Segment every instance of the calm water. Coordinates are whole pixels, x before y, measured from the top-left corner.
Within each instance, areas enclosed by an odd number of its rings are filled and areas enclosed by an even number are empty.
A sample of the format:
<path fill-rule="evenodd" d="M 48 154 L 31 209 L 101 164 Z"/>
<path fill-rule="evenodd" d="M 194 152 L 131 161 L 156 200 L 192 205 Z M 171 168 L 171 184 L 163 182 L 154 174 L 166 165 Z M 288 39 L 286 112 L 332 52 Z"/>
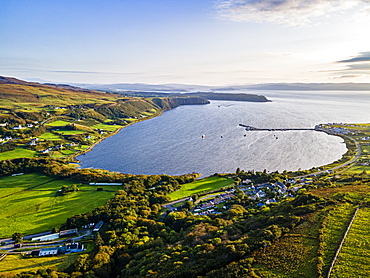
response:
<path fill-rule="evenodd" d="M 330 163 L 340 158 L 347 150 L 341 138 L 314 131 L 254 132 L 247 132 L 237 125 L 241 123 L 262 128 L 311 128 L 320 123 L 337 122 L 357 123 L 362 122 L 370 122 L 370 111 L 368 107 L 370 100 L 370 93 L 360 92 L 308 92 L 260 91 L 256 94 L 263 94 L 274 102 L 266 103 L 212 101 L 210 105 L 190 106 L 182 106 L 164 113 L 159 117 L 138 123 L 123 129 L 120 133 L 105 140 L 88 153 L 78 157 L 83 168 L 90 167 L 135 174 L 166 174 L 175 175 L 196 172 L 206 176 L 216 173 L 235 172 L 236 168 L 275 171 L 306 169 Z"/>

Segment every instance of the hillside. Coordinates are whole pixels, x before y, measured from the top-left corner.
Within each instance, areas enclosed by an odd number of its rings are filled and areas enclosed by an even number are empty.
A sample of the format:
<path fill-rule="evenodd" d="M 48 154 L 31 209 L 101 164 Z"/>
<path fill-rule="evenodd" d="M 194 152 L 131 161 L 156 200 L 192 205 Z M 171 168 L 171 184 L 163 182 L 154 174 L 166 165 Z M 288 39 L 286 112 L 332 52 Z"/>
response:
<path fill-rule="evenodd" d="M 160 115 L 164 111 L 183 105 L 206 104 L 210 102 L 200 97 L 184 97 L 148 98 L 124 96 L 117 94 L 93 91 L 67 85 L 43 84 L 19 80 L 14 78 L 0 77 L 0 160 L 24 157 L 37 157 L 48 156 L 56 158 L 73 157 L 87 151 L 101 140 L 113 134 L 125 126 Z"/>
<path fill-rule="evenodd" d="M 131 277 L 184 278 L 295 277 L 319 278 L 326 277 L 337 249 L 352 218 L 353 224 L 333 269 L 333 277 L 362 277 L 362 271 L 368 271 L 368 236 L 358 236 L 369 232 L 366 222 L 370 214 L 369 162 L 370 156 L 370 124 L 329 124 L 321 126 L 321 131 L 343 137 L 349 150 L 341 159 L 323 167 L 295 172 L 259 172 L 237 169 L 235 173 L 216 175 L 200 180 L 195 173 L 179 176 L 157 175 L 133 175 L 98 169 L 78 169 L 69 164 L 75 156 L 89 150 L 93 145 L 127 125 L 159 115 L 163 111 L 180 105 L 208 103 L 206 99 L 197 97 L 167 98 L 157 96 L 152 98 L 126 97 L 119 95 L 87 91 L 62 85 L 45 85 L 3 78 L 0 105 L 0 182 L 2 203 L 5 207 L 1 214 L 5 225 L 0 227 L 0 234 L 4 237 L 14 236 L 15 240 L 23 240 L 22 256 L 14 246 L 15 241 L 0 240 L 0 277 Z M 37 254 L 36 244 L 22 236 L 47 230 L 78 229 L 79 235 L 72 239 L 87 245 L 87 249 L 76 254 L 58 254 L 55 261 Z M 104 225 L 95 232 L 86 227 L 101 221 Z M 64 241 L 51 241 L 54 246 L 64 245 Z M 356 259 L 356 253 L 366 259 Z M 58 106 L 52 99 L 60 99 Z"/>
<path fill-rule="evenodd" d="M 116 95 L 82 89 L 76 87 L 60 85 L 48 85 L 24 81 L 13 78 L 4 77 L 0 77 L 0 105 L 4 107 L 4 103 L 12 107 L 16 107 L 21 103 L 28 103 L 36 106 L 51 105 L 59 105 L 63 106 L 70 105 L 76 105 L 92 103 L 98 103 L 102 104 L 107 103 L 112 103 L 120 97 Z"/>

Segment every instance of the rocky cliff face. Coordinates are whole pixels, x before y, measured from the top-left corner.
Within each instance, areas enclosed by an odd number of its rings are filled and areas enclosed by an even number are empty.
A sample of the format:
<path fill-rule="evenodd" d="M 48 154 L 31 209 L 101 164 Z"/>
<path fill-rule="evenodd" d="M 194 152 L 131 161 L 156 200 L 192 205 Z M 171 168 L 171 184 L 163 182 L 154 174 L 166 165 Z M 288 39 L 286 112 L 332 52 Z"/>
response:
<path fill-rule="evenodd" d="M 176 97 L 172 98 L 153 98 L 153 102 L 157 105 L 161 107 L 162 109 L 167 110 L 175 108 L 181 105 L 195 105 L 210 104 L 209 100 L 206 99 L 202 97 Z"/>
<path fill-rule="evenodd" d="M 268 102 L 271 100 L 268 100 L 265 96 L 252 94 L 236 93 L 237 94 L 225 93 L 216 93 L 200 92 L 198 93 L 194 93 L 190 94 L 192 95 L 205 98 L 211 100 L 215 100 L 236 101 L 257 102 Z"/>

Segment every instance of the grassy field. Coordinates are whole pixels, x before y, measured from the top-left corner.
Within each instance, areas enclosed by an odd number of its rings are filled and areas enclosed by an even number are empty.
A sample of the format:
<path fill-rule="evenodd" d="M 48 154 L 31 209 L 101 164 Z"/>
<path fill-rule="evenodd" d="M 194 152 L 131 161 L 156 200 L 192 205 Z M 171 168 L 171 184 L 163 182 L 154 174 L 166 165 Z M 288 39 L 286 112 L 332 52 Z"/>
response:
<path fill-rule="evenodd" d="M 35 151 L 23 149 L 22 148 L 18 148 L 12 151 L 8 151 L 3 153 L 0 153 L 0 160 L 15 159 L 15 158 L 30 157 L 34 157 L 36 153 Z"/>
<path fill-rule="evenodd" d="M 327 273 L 337 250 L 344 234 L 347 228 L 352 216 L 355 209 L 353 205 L 345 203 L 345 204 L 337 206 L 331 210 L 325 220 L 326 224 L 323 231 L 324 252 L 323 257 L 324 262 L 323 273 Z"/>
<path fill-rule="evenodd" d="M 54 131 L 57 133 L 63 135 L 74 135 L 83 134 L 86 132 L 79 130 L 61 130 L 57 131 Z"/>
<path fill-rule="evenodd" d="M 369 249 L 370 243 L 370 227 L 369 223 L 370 213 L 370 208 L 361 208 L 358 212 L 345 241 L 333 270 L 331 277 L 335 278 L 344 277 L 368 277 L 370 270 L 370 253 Z"/>
<path fill-rule="evenodd" d="M 60 256 L 52 257 L 32 258 L 28 258 L 24 259 L 22 256 L 17 254 L 18 255 L 9 255 L 4 258 L 0 263 L 0 276 L 8 274 L 15 274 L 20 273 L 26 271 L 36 271 L 39 269 L 57 268 L 63 270 L 67 268 L 70 264 L 76 261 L 76 260 L 80 254 L 72 254 Z"/>
<path fill-rule="evenodd" d="M 175 200 L 179 199 L 196 194 L 213 190 L 220 189 L 220 188 L 232 185 L 235 181 L 232 179 L 228 179 L 220 177 L 211 177 L 193 182 L 188 184 L 182 185 L 181 189 L 172 193 L 168 195 L 171 199 L 171 200 Z"/>
<path fill-rule="evenodd" d="M 367 171 L 365 172 L 370 173 L 370 166 L 362 165 L 357 165 L 359 166 L 354 166 L 347 170 L 345 171 L 348 173 L 354 173 L 359 174 L 363 172 L 363 171 Z"/>
<path fill-rule="evenodd" d="M 45 133 L 37 137 L 40 139 L 47 140 L 62 140 L 59 136 L 49 132 L 45 132 Z"/>
<path fill-rule="evenodd" d="M 45 124 L 48 126 L 58 126 L 63 127 L 69 124 L 70 124 L 70 122 L 61 120 L 58 120 L 53 122 L 47 123 Z"/>
<path fill-rule="evenodd" d="M 91 126 L 92 128 L 97 129 L 101 129 L 107 131 L 116 131 L 118 129 L 123 127 L 124 126 L 117 125 L 101 124 L 98 124 Z"/>
<path fill-rule="evenodd" d="M 103 205 L 109 198 L 113 197 L 115 193 L 113 188 L 108 188 L 113 192 L 101 191 L 96 191 L 96 187 L 92 187 L 87 185 L 77 184 L 81 191 L 70 193 L 66 195 L 61 195 L 58 191 L 61 187 L 65 185 L 70 187 L 74 183 L 62 180 L 56 180 L 50 177 L 36 173 L 12 177 L 7 177 L 0 179 L 0 198 L 2 206 L 0 213 L 0 217 L 2 224 L 0 227 L 0 238 L 9 237 L 15 232 L 19 232 L 25 234 L 30 234 L 45 231 L 65 223 L 67 218 L 77 214 L 85 213 L 96 207 Z M 115 190 L 121 189 L 116 187 Z"/>

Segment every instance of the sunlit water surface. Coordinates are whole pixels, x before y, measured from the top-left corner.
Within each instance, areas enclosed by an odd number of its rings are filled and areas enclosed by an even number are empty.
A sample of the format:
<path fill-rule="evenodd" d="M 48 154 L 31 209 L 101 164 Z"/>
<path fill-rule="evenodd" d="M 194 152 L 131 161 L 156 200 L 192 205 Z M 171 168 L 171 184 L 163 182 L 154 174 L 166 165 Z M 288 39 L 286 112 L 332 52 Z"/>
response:
<path fill-rule="evenodd" d="M 135 174 L 166 174 L 175 175 L 196 172 L 206 176 L 216 173 L 234 172 L 238 167 L 245 170 L 262 170 L 275 171 L 308 169 L 330 163 L 340 158 L 347 150 L 342 138 L 315 131 L 305 131 L 263 132 L 247 131 L 238 125 L 241 123 L 261 128 L 311 128 L 320 123 L 343 122 L 349 123 L 370 122 L 370 111 L 369 106 L 370 92 L 326 92 L 260 91 L 254 92 L 248 91 L 248 93 L 264 94 L 273 102 L 264 103 L 213 101 L 208 105 L 182 106 L 166 112 L 161 116 L 126 127 L 117 134 L 104 140 L 91 151 L 78 157 L 82 168 L 90 167 Z"/>

